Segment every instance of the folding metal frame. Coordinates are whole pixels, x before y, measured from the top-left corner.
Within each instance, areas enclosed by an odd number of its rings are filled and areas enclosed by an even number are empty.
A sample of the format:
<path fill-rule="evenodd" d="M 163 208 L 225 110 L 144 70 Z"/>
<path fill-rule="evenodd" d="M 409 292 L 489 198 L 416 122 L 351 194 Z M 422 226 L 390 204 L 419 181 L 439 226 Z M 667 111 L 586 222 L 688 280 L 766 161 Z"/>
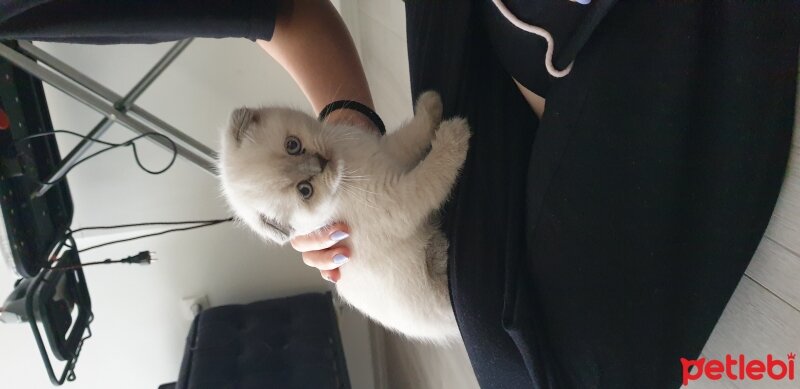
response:
<path fill-rule="evenodd" d="M 120 96 L 88 76 L 35 46 L 31 42 L 19 41 L 20 52 L 0 42 L 0 55 L 26 72 L 72 97 L 105 116 L 86 136 L 97 139 L 114 123 L 118 123 L 138 134 L 156 132 L 169 137 L 176 143 L 178 155 L 213 175 L 216 158 L 216 153 L 205 145 L 140 107 L 134 104 L 141 95 L 163 72 L 191 42 L 191 38 L 175 43 L 138 83 L 124 96 Z M 84 139 L 63 158 L 58 168 L 44 182 L 55 182 L 69 170 L 89 148 L 91 141 Z M 147 139 L 171 151 L 171 144 L 163 137 L 147 137 Z M 51 185 L 42 184 L 33 196 L 40 196 L 47 192 Z"/>

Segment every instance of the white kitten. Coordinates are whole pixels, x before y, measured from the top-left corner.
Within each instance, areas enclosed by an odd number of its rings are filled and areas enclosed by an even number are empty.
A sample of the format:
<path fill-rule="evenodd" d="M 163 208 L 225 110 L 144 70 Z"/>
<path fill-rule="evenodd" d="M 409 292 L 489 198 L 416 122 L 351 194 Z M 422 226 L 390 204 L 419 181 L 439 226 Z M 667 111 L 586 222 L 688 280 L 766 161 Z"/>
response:
<path fill-rule="evenodd" d="M 232 114 L 230 128 L 224 132 L 219 166 L 224 193 L 236 214 L 264 238 L 283 244 L 295 236 L 310 233 L 337 221 L 344 222 L 351 227 L 351 235 L 345 243 L 351 247 L 350 261 L 340 267 L 341 277 L 336 285 L 339 295 L 356 308 L 385 326 L 414 338 L 436 342 L 445 342 L 459 337 L 449 298 L 446 269 L 447 242 L 435 222 L 437 211 L 446 199 L 466 158 L 470 133 L 466 121 L 458 118 L 441 122 L 442 106 L 438 93 L 426 92 L 418 99 L 415 117 L 395 131 L 381 137 L 371 131 L 352 126 L 321 123 L 305 113 L 283 108 L 239 109 Z"/>

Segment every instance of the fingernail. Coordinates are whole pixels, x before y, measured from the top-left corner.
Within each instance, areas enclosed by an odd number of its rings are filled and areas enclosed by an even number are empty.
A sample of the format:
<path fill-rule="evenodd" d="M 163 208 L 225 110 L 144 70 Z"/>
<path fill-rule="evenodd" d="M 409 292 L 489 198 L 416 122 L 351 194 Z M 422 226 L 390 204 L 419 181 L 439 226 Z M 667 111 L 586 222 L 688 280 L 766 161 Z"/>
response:
<path fill-rule="evenodd" d="M 329 238 L 333 241 L 337 242 L 345 239 L 349 237 L 349 234 L 343 231 L 335 231 L 329 235 Z"/>
<path fill-rule="evenodd" d="M 336 254 L 333 258 L 333 262 L 338 265 L 342 264 L 348 261 L 349 259 L 348 257 L 342 254 Z"/>
<path fill-rule="evenodd" d="M 336 282 L 328 276 L 322 276 L 323 279 L 327 281 L 335 284 Z"/>

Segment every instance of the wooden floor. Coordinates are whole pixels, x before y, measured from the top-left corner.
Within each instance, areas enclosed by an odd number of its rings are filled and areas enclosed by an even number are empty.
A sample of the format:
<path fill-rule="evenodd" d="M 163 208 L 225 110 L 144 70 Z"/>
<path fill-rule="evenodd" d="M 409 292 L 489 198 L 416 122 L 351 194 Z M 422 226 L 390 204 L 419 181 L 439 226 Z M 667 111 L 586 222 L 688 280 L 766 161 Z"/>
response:
<path fill-rule="evenodd" d="M 795 133 L 788 171 L 780 196 L 767 231 L 751 263 L 702 353 L 709 358 L 724 358 L 725 354 L 744 354 L 752 358 L 763 358 L 770 353 L 785 360 L 788 352 L 800 353 L 800 138 L 798 120 L 800 109 L 799 103 L 795 120 Z M 373 92 L 377 109 L 388 123 L 397 123 L 411 113 L 403 11 L 396 0 L 358 0 L 353 3 L 354 32 Z M 469 389 L 478 387 L 463 346 L 446 349 L 412 343 L 378 330 L 381 343 L 378 347 L 385 356 L 377 387 L 397 389 Z M 784 382 L 697 381 L 689 388 L 800 388 L 800 358 L 796 363 L 796 380 L 790 383 Z"/>

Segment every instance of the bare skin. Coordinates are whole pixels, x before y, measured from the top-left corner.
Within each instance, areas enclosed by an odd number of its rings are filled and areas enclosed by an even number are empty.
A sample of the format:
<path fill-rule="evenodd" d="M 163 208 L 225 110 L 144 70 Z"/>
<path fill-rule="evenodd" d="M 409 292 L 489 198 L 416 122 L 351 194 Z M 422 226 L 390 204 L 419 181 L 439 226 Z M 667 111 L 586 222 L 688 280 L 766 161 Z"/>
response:
<path fill-rule="evenodd" d="M 328 103 L 338 100 L 350 100 L 357 101 L 373 109 L 374 105 L 365 75 L 353 41 L 344 23 L 336 10 L 328 0 L 305 0 L 301 1 L 283 0 L 279 4 L 275 29 L 271 40 L 257 42 L 265 51 L 282 65 L 300 87 L 316 112 L 320 112 Z M 335 282 L 341 277 L 338 268 L 341 264 L 333 263 L 333 257 L 339 254 L 349 257 L 350 249 L 329 237 L 337 230 L 349 234 L 349 227 L 340 223 L 335 223 L 327 228 L 308 235 L 294 238 L 291 242 L 293 248 L 302 253 L 304 263 L 318 269 L 324 279 Z M 369 119 L 357 111 L 342 109 L 333 112 L 326 118 L 326 122 L 355 124 L 373 131 L 378 131 Z"/>
<path fill-rule="evenodd" d="M 306 0 L 300 1 L 282 0 L 279 5 L 272 41 L 258 40 L 258 44 L 285 68 L 300 87 L 309 100 L 314 110 L 318 113 L 330 102 L 344 99 L 357 101 L 374 109 L 373 102 L 364 72 L 353 41 L 337 11 L 328 0 Z M 350 110 L 337 110 L 330 114 L 327 120 L 337 122 L 349 122 L 369 128 L 374 128 L 367 118 L 358 112 Z"/>
<path fill-rule="evenodd" d="M 302 90 L 316 112 L 320 112 L 328 103 L 338 100 L 353 100 L 375 109 L 364 71 L 351 36 L 338 13 L 328 0 L 305 0 L 301 1 L 281 0 L 273 36 L 270 41 L 258 40 L 258 44 L 284 67 Z M 295 237 L 291 242 L 292 247 L 301 253 L 304 263 L 319 270 L 322 277 L 331 282 L 337 282 L 340 277 L 339 267 L 346 263 L 334 263 L 333 259 L 338 253 L 349 258 L 350 248 L 331 238 L 337 232 L 350 234 L 349 227 L 342 223 L 335 223 L 326 228 L 307 235 Z M 373 123 L 359 112 L 344 109 L 332 112 L 325 121 L 333 123 L 349 123 L 377 131 Z M 539 118 L 544 110 L 545 100 L 517 83 L 518 87 Z"/>
<path fill-rule="evenodd" d="M 544 111 L 546 102 L 544 98 L 540 96 L 529 90 L 522 85 L 514 78 L 514 81 L 520 91 L 532 109 L 535 113 L 537 117 L 541 119 Z"/>

